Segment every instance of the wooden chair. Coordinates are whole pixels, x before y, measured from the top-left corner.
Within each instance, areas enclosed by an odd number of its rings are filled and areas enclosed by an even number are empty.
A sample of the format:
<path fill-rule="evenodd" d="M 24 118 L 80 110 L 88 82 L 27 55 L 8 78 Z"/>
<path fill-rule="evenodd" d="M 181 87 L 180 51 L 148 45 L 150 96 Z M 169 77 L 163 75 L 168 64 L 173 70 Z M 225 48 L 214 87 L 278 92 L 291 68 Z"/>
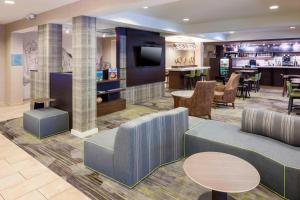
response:
<path fill-rule="evenodd" d="M 232 107 L 235 108 L 235 104 L 234 104 L 238 87 L 240 78 L 240 74 L 234 73 L 233 73 L 225 86 L 224 85 L 220 85 L 216 87 L 216 90 L 214 94 L 214 102 L 217 104 L 224 104 L 226 105 L 230 103 L 231 105 L 232 103 Z"/>
<path fill-rule="evenodd" d="M 299 108 L 299 106 L 295 105 L 294 104 L 294 99 L 300 99 L 300 90 L 298 89 L 293 89 L 293 86 L 291 82 L 289 81 L 287 81 L 287 87 L 289 99 L 288 110 L 288 114 L 289 114 L 294 110 L 292 109 Z"/>
<path fill-rule="evenodd" d="M 215 86 L 216 86 L 216 82 L 214 81 L 197 81 L 193 96 L 190 98 L 186 98 L 182 97 L 179 102 L 179 106 L 188 108 L 189 110 L 189 115 L 192 116 L 199 117 L 208 116 L 209 119 L 211 119 L 211 108 L 213 103 Z"/>
<path fill-rule="evenodd" d="M 197 71 L 193 70 L 188 74 L 185 74 L 184 77 L 184 87 L 187 89 L 193 89 L 193 88 L 195 81 L 196 76 L 196 72 Z"/>

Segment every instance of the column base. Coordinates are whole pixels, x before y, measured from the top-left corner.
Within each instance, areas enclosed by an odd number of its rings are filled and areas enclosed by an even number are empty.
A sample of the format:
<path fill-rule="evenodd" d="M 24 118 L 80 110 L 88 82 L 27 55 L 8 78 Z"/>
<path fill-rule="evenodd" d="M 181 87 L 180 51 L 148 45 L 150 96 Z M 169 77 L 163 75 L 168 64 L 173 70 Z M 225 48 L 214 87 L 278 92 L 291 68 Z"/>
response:
<path fill-rule="evenodd" d="M 98 128 L 96 128 L 83 132 L 78 131 L 74 129 L 71 130 L 71 134 L 79 138 L 85 138 L 98 133 L 99 129 L 98 131 Z"/>

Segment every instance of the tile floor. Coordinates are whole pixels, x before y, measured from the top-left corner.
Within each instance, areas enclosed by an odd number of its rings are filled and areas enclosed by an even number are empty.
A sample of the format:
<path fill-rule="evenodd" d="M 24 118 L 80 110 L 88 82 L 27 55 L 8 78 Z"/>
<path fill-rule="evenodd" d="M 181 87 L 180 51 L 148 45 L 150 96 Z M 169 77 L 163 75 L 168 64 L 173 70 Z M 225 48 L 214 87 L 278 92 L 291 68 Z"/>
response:
<path fill-rule="evenodd" d="M 30 104 L 29 102 L 25 102 L 24 104 L 13 106 L 0 106 L 0 122 L 3 121 L 9 120 L 11 119 L 18 118 L 23 116 L 23 112 L 28 111 L 30 108 Z"/>
<path fill-rule="evenodd" d="M 2 135 L 0 134 L 0 200 L 64 200 L 68 199 L 77 200 L 87 200 L 89 199 L 82 193 L 63 179 L 44 166 L 20 148 Z M 0 107 L 0 121 L 4 121 L 22 116 L 23 112 L 29 109 L 29 103 L 17 106 Z"/>

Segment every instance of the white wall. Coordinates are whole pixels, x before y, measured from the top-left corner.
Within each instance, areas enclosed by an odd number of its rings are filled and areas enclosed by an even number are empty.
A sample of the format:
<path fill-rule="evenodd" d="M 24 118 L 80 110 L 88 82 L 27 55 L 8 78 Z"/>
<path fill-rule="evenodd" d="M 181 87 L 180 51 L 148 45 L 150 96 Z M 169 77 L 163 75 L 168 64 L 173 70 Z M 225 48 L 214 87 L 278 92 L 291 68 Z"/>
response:
<path fill-rule="evenodd" d="M 10 71 L 8 78 L 10 79 L 8 88 L 10 92 L 9 95 L 8 100 L 8 104 L 11 105 L 15 105 L 22 104 L 23 102 L 23 66 L 12 66 L 10 62 L 9 65 L 9 73 Z M 11 38 L 10 44 L 11 46 L 11 50 L 10 55 L 15 54 L 23 54 L 23 34 L 19 33 L 12 33 Z"/>
<path fill-rule="evenodd" d="M 0 105 L 3 105 L 5 101 L 5 33 L 4 26 L 2 25 L 0 25 Z"/>
<path fill-rule="evenodd" d="M 98 37 L 100 38 L 97 38 L 97 62 L 99 62 L 102 56 L 102 62 L 111 64 L 111 66 L 116 66 L 116 38 L 112 37 L 102 38 Z"/>
<path fill-rule="evenodd" d="M 30 70 L 36 70 L 38 66 L 38 36 L 37 32 L 29 32 L 23 34 L 23 53 L 24 57 L 23 61 L 24 69 L 24 75 L 23 80 L 24 86 L 23 95 L 23 99 L 29 99 L 30 97 Z"/>

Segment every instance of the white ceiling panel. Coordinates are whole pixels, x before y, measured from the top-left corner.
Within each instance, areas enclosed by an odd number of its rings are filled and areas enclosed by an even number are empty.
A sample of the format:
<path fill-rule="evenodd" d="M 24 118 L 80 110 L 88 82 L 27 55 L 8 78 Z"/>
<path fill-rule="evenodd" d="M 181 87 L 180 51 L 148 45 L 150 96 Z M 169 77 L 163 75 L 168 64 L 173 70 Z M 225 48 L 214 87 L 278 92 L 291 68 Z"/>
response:
<path fill-rule="evenodd" d="M 72 3 L 77 1 L 79 0 L 14 0 L 16 4 L 12 5 L 6 4 L 5 5 L 4 0 L 0 0 L 0 24 L 4 24 L 8 23 L 24 18 L 29 14 L 32 13 L 37 14 L 50 10 L 60 7 L 64 5 Z"/>

